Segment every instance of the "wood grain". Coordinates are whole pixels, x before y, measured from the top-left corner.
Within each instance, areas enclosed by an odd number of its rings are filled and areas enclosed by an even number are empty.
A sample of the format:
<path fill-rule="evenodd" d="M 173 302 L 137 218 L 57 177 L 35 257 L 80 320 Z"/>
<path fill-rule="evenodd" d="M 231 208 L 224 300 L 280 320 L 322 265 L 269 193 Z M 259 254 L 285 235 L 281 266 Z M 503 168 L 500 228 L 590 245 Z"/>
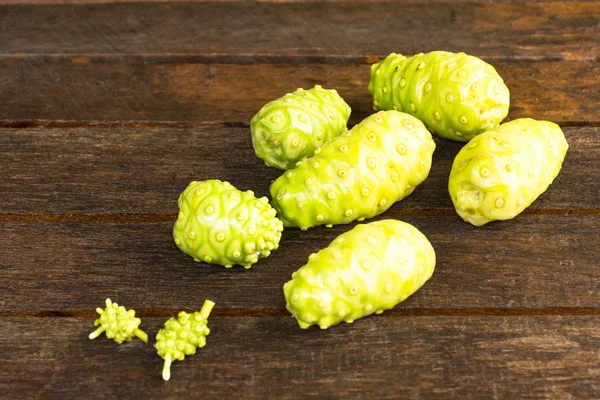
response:
<path fill-rule="evenodd" d="M 22 5 L 37 4 L 102 4 L 106 3 L 110 4 L 123 3 L 138 3 L 142 1 L 138 0 L 0 0 L 0 4 L 18 4 Z M 453 3 L 466 3 L 470 4 L 479 3 L 490 3 L 490 0 L 391 0 L 400 3 L 423 4 L 429 4 L 440 3 L 444 4 Z M 342 2 L 354 2 L 358 0 L 250 0 L 247 2 L 268 3 L 314 3 L 329 2 L 333 3 Z M 143 0 L 144 3 L 161 2 L 165 3 L 190 2 L 208 2 L 212 3 L 217 2 L 238 2 L 241 0 Z M 496 3 L 524 3 L 526 0 L 492 0 Z M 556 2 L 556 0 L 530 0 L 529 2 L 541 3 Z M 362 2 L 389 2 L 390 0 L 359 0 Z M 582 0 L 563 0 L 562 3 L 579 2 Z"/>
<path fill-rule="evenodd" d="M 356 123 L 372 113 L 372 98 L 368 91 L 369 65 L 273 64 L 239 65 L 127 62 L 104 62 L 87 58 L 75 57 L 69 61 L 51 60 L 43 58 L 9 59 L 0 60 L 3 72 L 0 78 L 0 125 L 9 126 L 54 125 L 63 121 L 62 125 L 88 121 L 96 124 L 151 123 L 170 121 L 198 124 L 221 123 L 249 124 L 251 118 L 265 103 L 299 87 L 309 88 L 317 84 L 330 88 L 336 88 L 353 109 L 351 123 Z M 558 123 L 574 125 L 600 125 L 600 63 L 589 61 L 541 62 L 499 62 L 493 63 L 511 90 L 511 108 L 509 119 L 524 117 L 553 120 Z"/>
<path fill-rule="evenodd" d="M 309 57 L 321 59 L 350 58 L 366 60 L 393 52 L 415 53 L 441 49 L 471 53 L 484 57 L 542 59 L 597 59 L 600 53 L 599 3 L 595 2 L 508 3 L 445 4 L 433 3 L 424 7 L 419 2 L 406 4 L 374 2 L 357 2 L 273 3 L 233 2 L 229 3 L 141 3 L 62 5 L 7 5 L 0 15 L 0 27 L 4 40 L 0 41 L 0 53 L 13 55 L 24 54 L 103 54 L 119 56 L 137 54 L 183 54 L 209 56 L 227 60 L 232 56 L 252 61 L 259 57 L 298 58 Z"/>
<path fill-rule="evenodd" d="M 17 129 L 0 129 L 1 146 L 0 151 L 4 178 L 0 180 L 0 219 L 11 220 L 15 214 L 35 214 L 25 219 L 36 219 L 37 214 L 54 215 L 64 213 L 91 214 L 124 214 L 115 221 L 165 221 L 165 216 L 128 217 L 131 214 L 166 214 L 169 221 L 177 211 L 176 199 L 192 180 L 219 179 L 229 181 L 241 190 L 252 190 L 259 196 L 269 196 L 269 186 L 283 171 L 266 167 L 254 154 L 248 129 L 211 127 L 183 129 L 165 128 L 124 128 Z M 596 178 L 597 162 L 600 157 L 600 128 L 564 128 L 571 147 L 560 174 L 548 190 L 527 210 L 527 214 L 565 214 L 582 212 L 587 215 L 598 215 L 600 208 L 600 184 Z M 447 181 L 453 160 L 462 144 L 436 138 L 437 144 L 430 176 L 412 195 L 392 207 L 400 215 L 440 215 L 454 215 L 453 207 L 447 192 Z"/>
<path fill-rule="evenodd" d="M 155 316 L 200 303 L 208 296 L 224 309 L 239 309 L 232 315 L 286 315 L 282 286 L 299 267 L 305 264 L 310 254 L 323 248 L 354 225 L 335 226 L 331 229 L 317 228 L 305 232 L 295 229 L 285 230 L 279 250 L 247 271 L 238 266 L 232 270 L 195 262 L 177 249 L 172 240 L 172 221 L 159 223 L 83 223 L 41 222 L 21 223 L 5 222 L 0 225 L 0 287 L 3 295 L 0 305 L 1 315 L 21 314 L 39 316 L 63 315 L 90 316 L 106 297 L 127 304 L 146 315 Z M 454 314 L 454 310 L 469 309 L 472 314 L 512 312 L 549 314 L 555 308 L 564 313 L 594 313 L 593 306 L 600 312 L 598 246 L 600 239 L 600 216 L 524 216 L 512 221 L 475 228 L 455 216 L 437 217 L 402 216 L 392 210 L 379 218 L 399 218 L 415 226 L 427 236 L 436 250 L 437 266 L 433 277 L 420 291 L 387 315 Z"/>
<path fill-rule="evenodd" d="M 443 317 L 409 317 L 394 319 L 373 317 L 324 331 L 316 329 L 301 331 L 292 318 L 209 318 L 211 331 L 207 346 L 194 355 L 172 365 L 172 380 L 165 384 L 160 377 L 162 362 L 152 347 L 138 340 L 119 346 L 103 337 L 90 341 L 86 336 L 93 328 L 92 319 L 50 318 L 0 318 L 0 346 L 4 368 L 0 372 L 2 390 L 8 398 L 72 399 L 88 392 L 99 398 L 119 398 L 126 394 L 129 399 L 226 398 L 262 399 L 267 398 L 474 398 L 598 398 L 600 394 L 600 316 L 590 317 L 504 317 L 486 318 Z M 152 339 L 165 319 L 145 318 L 142 323 Z"/>
<path fill-rule="evenodd" d="M 358 398 L 600 398 L 600 258 L 600 184 L 597 179 L 600 145 L 600 1 L 433 0 L 386 1 L 324 0 L 199 1 L 159 0 L 0 0 L 0 305 L 0 397 L 13 399 L 148 398 L 174 399 L 189 398 Z M 247 124 L 265 102 L 297 88 L 319 84 L 337 89 L 353 107 L 351 126 L 373 112 L 367 87 L 370 64 L 392 52 L 408 54 L 441 49 L 471 53 L 493 63 L 511 90 L 510 118 L 531 117 L 561 123 L 571 146 L 561 174 L 545 194 L 517 219 L 476 228 L 459 220 L 445 190 L 450 166 L 461 144 L 438 139 L 431 177 L 409 197 L 378 218 L 398 218 L 413 224 L 429 237 L 438 254 L 436 272 L 423 288 L 393 310 L 324 332 L 316 328 L 303 332 L 285 309 L 282 286 L 309 257 L 351 226 L 284 231 L 280 249 L 248 271 L 198 264 L 178 250 L 171 239 L 177 196 L 191 180 L 219 178 L 263 196 L 280 172 L 264 166 L 253 154 Z M 215 301 L 208 346 L 174 367 L 171 383 L 160 380 L 161 360 L 152 348 L 153 338 L 167 317 L 199 307 L 207 297 Z M 152 341 L 148 346 L 138 340 L 120 347 L 105 338 L 89 341 L 96 309 L 108 297 L 137 310 Z"/>

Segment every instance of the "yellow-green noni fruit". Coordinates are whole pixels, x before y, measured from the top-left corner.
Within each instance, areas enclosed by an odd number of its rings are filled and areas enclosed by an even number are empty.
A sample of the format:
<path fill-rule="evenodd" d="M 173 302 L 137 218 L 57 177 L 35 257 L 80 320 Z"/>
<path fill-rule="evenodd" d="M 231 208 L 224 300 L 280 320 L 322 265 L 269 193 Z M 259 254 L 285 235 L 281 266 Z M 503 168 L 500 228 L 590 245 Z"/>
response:
<path fill-rule="evenodd" d="M 332 139 L 316 151 L 314 156 L 300 162 L 296 168 L 286 172 L 273 183 L 270 190 L 273 198 L 273 205 L 285 226 L 305 229 L 320 225 L 342 224 L 373 217 L 385 211 L 395 202 L 409 195 L 429 174 L 435 143 L 422 122 L 410 115 L 396 111 L 383 111 L 370 116 L 341 136 Z"/>
<path fill-rule="evenodd" d="M 324 89 L 319 84 L 308 90 L 298 89 L 264 105 L 251 121 L 252 142 L 257 156 L 265 161 L 265 165 L 286 170 L 294 167 L 298 161 L 306 157 L 311 157 L 316 149 L 332 138 L 340 135 L 347 130 L 346 125 L 351 112 L 350 108 L 334 89 Z"/>
<path fill-rule="evenodd" d="M 147 343 L 148 339 L 147 334 L 138 328 L 141 323 L 140 319 L 135 317 L 135 310 L 128 310 L 124 307 L 112 302 L 109 298 L 105 302 L 106 306 L 105 310 L 99 308 L 95 309 L 100 316 L 93 324 L 99 327 L 89 335 L 89 339 L 95 339 L 104 332 L 109 339 L 113 339 L 116 343 L 120 344 L 124 342 L 129 342 L 135 336 Z"/>
<path fill-rule="evenodd" d="M 287 308 L 296 318 L 301 328 L 307 328 L 312 325 L 317 325 L 323 330 L 342 321 L 350 323 L 359 318 L 390 309 L 418 290 L 433 274 L 436 261 L 434 249 L 424 235 L 412 225 L 396 220 L 382 220 L 365 224 L 360 224 L 351 230 L 340 235 L 326 248 L 310 256 L 308 263 L 292 274 L 292 279 L 283 286 Z"/>
<path fill-rule="evenodd" d="M 448 189 L 457 213 L 466 221 L 479 227 L 491 221 L 512 219 L 524 210 L 541 194 L 547 189 L 559 172 L 568 148 L 568 144 L 562 131 L 555 123 L 524 118 L 505 123 L 493 130 L 479 135 L 462 148 L 454 160 L 449 179 Z"/>
<path fill-rule="evenodd" d="M 171 363 L 176 360 L 182 361 L 186 355 L 192 355 L 196 353 L 196 349 L 206 346 L 206 336 L 209 336 L 210 331 L 207 325 L 209 315 L 216 303 L 206 299 L 201 311 L 190 314 L 183 311 L 179 313 L 177 318 L 172 318 L 165 322 L 164 327 L 157 333 L 155 347 L 158 353 L 164 360 L 164 364 L 162 374 L 164 380 L 169 380 L 171 375 L 170 371 Z"/>
<path fill-rule="evenodd" d="M 252 191 L 242 192 L 229 183 L 217 180 L 191 182 L 180 196 L 178 202 L 180 210 L 173 231 L 175 243 L 185 253 L 193 257 L 195 261 L 222 265 L 229 268 L 236 264 L 249 268 L 261 258 L 269 256 L 272 251 L 278 248 L 284 224 L 276 217 L 276 212 L 270 205 L 266 197 L 256 198 Z"/>
<path fill-rule="evenodd" d="M 389 110 L 393 109 L 409 113 L 420 119 L 430 131 L 442 137 L 459 141 L 467 141 L 482 132 L 496 128 L 508 113 L 510 93 L 502 79 L 493 67 L 479 58 L 462 53 L 453 53 L 442 51 L 435 51 L 425 54 L 421 53 L 408 58 L 400 54 L 393 53 L 383 60 L 371 66 L 371 78 L 369 84 L 369 90 L 373 97 L 374 110 Z"/>

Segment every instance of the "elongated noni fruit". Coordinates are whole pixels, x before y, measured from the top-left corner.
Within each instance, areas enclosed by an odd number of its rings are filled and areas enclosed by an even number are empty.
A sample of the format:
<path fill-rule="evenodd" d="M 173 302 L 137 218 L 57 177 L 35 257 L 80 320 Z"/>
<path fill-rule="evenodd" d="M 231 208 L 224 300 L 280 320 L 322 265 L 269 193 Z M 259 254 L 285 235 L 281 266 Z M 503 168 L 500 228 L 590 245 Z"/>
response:
<path fill-rule="evenodd" d="M 310 256 L 308 263 L 292 274 L 292 279 L 283 286 L 287 309 L 296 317 L 301 329 L 315 324 L 325 329 L 342 321 L 350 323 L 359 318 L 390 309 L 418 290 L 433 274 L 436 260 L 434 250 L 427 238 L 417 229 L 411 225 L 397 220 L 383 220 L 366 224 L 360 224 L 351 230 L 339 236 L 326 248 Z"/>
<path fill-rule="evenodd" d="M 100 317 L 94 321 L 94 325 L 99 327 L 89 335 L 89 339 L 95 339 L 104 332 L 109 339 L 113 339 L 116 343 L 120 344 L 131 341 L 134 336 L 147 343 L 148 339 L 148 335 L 143 331 L 138 328 L 141 323 L 140 318 L 136 318 L 134 309 L 128 310 L 124 307 L 112 302 L 110 299 L 105 299 L 106 309 L 97 308 L 96 310 Z"/>
<path fill-rule="evenodd" d="M 389 110 L 393 109 L 409 113 L 423 121 L 427 128 L 442 137 L 460 141 L 466 141 L 483 132 L 495 128 L 507 115 L 509 108 L 509 91 L 502 79 L 494 68 L 479 58 L 462 53 L 453 53 L 442 51 L 426 52 L 408 58 L 402 55 L 393 53 L 383 60 L 371 66 L 371 77 L 368 89 L 373 96 L 375 110 Z"/>
<path fill-rule="evenodd" d="M 466 221 L 478 227 L 494 220 L 505 220 L 513 218 L 519 214 L 547 189 L 559 172 L 568 148 L 568 144 L 560 127 L 552 122 L 524 118 L 505 123 L 494 130 L 484 133 L 473 139 L 463 147 L 454 160 L 449 179 L 449 192 L 457 213 Z"/>
<path fill-rule="evenodd" d="M 164 380 L 169 380 L 171 375 L 170 368 L 173 361 L 177 360 L 182 361 L 186 355 L 192 355 L 196 353 L 196 349 L 206 346 L 206 336 L 209 336 L 210 331 L 207 325 L 209 315 L 216 303 L 206 299 L 201 311 L 190 314 L 186 312 L 180 312 L 177 318 L 171 318 L 165 322 L 164 327 L 157 333 L 155 347 L 158 353 L 164 360 L 164 364 L 162 374 Z"/>
<path fill-rule="evenodd" d="M 273 198 L 273 204 L 285 226 L 307 228 L 319 225 L 341 224 L 373 217 L 385 211 L 395 202 L 409 195 L 429 174 L 435 143 L 421 121 L 407 114 L 396 111 L 383 111 L 368 117 L 345 134 L 329 141 L 316 151 L 314 156 L 300 162 L 296 168 L 286 172 L 273 183 L 270 190 Z"/>
<path fill-rule="evenodd" d="M 266 104 L 252 119 L 251 124 L 252 142 L 257 156 L 265 161 L 265 165 L 286 170 L 294 167 L 298 161 L 306 157 L 311 157 L 316 149 L 332 138 L 340 135 L 347 130 L 346 126 L 351 110 L 347 103 L 339 96 L 336 90 L 323 89 L 319 84 L 308 90 L 298 89 Z"/>
<path fill-rule="evenodd" d="M 192 182 L 180 196 L 178 201 L 180 210 L 173 232 L 175 242 L 181 250 L 193 257 L 195 261 L 223 265 L 228 268 L 237 263 L 248 269 L 261 258 L 269 256 L 271 251 L 277 249 L 283 228 L 282 222 L 276 217 L 276 211 L 270 206 L 266 197 L 257 199 L 252 191 L 241 192 L 229 183 L 216 180 L 208 180 L 199 182 Z"/>

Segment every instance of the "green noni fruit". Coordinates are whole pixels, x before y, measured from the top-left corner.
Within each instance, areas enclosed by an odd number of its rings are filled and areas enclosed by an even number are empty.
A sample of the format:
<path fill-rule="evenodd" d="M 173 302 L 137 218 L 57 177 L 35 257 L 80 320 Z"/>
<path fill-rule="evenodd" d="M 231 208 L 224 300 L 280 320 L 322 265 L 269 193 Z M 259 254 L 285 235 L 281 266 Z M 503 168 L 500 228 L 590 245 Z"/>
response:
<path fill-rule="evenodd" d="M 568 144 L 560 127 L 552 122 L 524 118 L 505 123 L 494 130 L 486 132 L 476 137 L 463 147 L 454 160 L 449 179 L 449 192 L 457 213 L 466 221 L 476 226 L 480 226 L 492 221 L 512 219 L 520 213 L 547 189 L 559 172 L 568 148 Z"/>
<path fill-rule="evenodd" d="M 209 336 L 210 331 L 207 325 L 209 315 L 216 303 L 206 299 L 201 311 L 190 314 L 182 311 L 178 314 L 178 318 L 171 318 L 165 322 L 164 327 L 157 333 L 155 347 L 158 353 L 164 360 L 164 364 L 162 375 L 164 380 L 169 380 L 171 375 L 170 371 L 171 363 L 176 360 L 182 361 L 186 355 L 192 355 L 196 353 L 196 348 L 203 348 L 206 344 L 206 336 Z"/>
<path fill-rule="evenodd" d="M 106 309 L 97 308 L 96 310 L 100 317 L 94 321 L 94 325 L 99 327 L 89 335 L 89 339 L 95 339 L 104 332 L 108 338 L 113 339 L 116 343 L 120 344 L 124 342 L 129 342 L 135 336 L 147 343 L 148 339 L 147 334 L 138 328 L 141 323 L 140 319 L 135 317 L 135 313 L 134 309 L 128 310 L 124 307 L 112 302 L 109 298 L 106 298 Z"/>
<path fill-rule="evenodd" d="M 360 224 L 351 230 L 340 235 L 326 248 L 310 256 L 308 263 L 292 274 L 292 279 L 283 286 L 287 308 L 296 318 L 301 328 L 307 328 L 315 323 L 323 330 L 342 321 L 350 323 L 359 318 L 390 309 L 418 290 L 433 274 L 436 260 L 434 250 L 427 238 L 417 229 L 409 224 L 395 220 L 383 220 L 366 224 Z"/>
<path fill-rule="evenodd" d="M 410 115 L 396 111 L 383 111 L 370 116 L 341 136 L 332 139 L 316 151 L 314 156 L 300 162 L 296 168 L 286 172 L 273 183 L 270 190 L 273 198 L 273 205 L 285 226 L 305 229 L 319 225 L 342 224 L 373 217 L 385 211 L 395 202 L 409 195 L 429 174 L 435 143 L 422 122 Z"/>
<path fill-rule="evenodd" d="M 421 53 L 408 58 L 402 55 L 393 53 L 383 60 L 371 66 L 371 78 L 369 84 L 369 92 L 374 96 L 374 110 L 389 110 L 393 109 L 409 113 L 423 121 L 427 128 L 442 137 L 459 141 L 466 141 L 483 132 L 495 128 L 508 114 L 510 93 L 502 79 L 493 67 L 479 58 L 462 53 L 453 53 L 442 51 L 435 51 L 425 54 Z"/>
<path fill-rule="evenodd" d="M 269 256 L 272 250 L 277 250 L 283 228 L 282 222 L 276 217 L 276 212 L 270 205 L 266 197 L 257 199 L 252 191 L 241 192 L 229 183 L 216 180 L 208 180 L 199 182 L 192 182 L 180 196 L 178 201 L 180 210 L 173 232 L 175 243 L 184 252 L 193 257 L 195 261 L 223 265 L 228 268 L 236 264 L 249 268 L 261 258 Z"/>
<path fill-rule="evenodd" d="M 265 161 L 265 165 L 286 170 L 292 168 L 303 158 L 312 156 L 316 148 L 320 147 L 327 141 L 344 133 L 347 129 L 346 125 L 351 112 L 350 108 L 334 89 L 329 90 L 317 85 L 313 88 L 308 90 L 298 89 L 266 104 L 253 118 L 251 122 L 252 142 L 257 156 Z"/>

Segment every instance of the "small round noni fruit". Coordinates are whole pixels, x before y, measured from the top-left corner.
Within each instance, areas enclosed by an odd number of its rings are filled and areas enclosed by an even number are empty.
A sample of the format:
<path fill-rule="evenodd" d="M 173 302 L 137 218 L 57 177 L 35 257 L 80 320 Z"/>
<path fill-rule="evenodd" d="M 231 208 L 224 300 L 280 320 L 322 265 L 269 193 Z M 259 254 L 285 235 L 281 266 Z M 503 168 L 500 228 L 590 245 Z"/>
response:
<path fill-rule="evenodd" d="M 180 210 L 173 231 L 174 240 L 177 246 L 196 261 L 222 265 L 228 268 L 239 264 L 248 269 L 261 258 L 269 256 L 272 251 L 278 248 L 284 224 L 276 216 L 276 212 L 270 205 L 266 197 L 256 198 L 251 190 L 242 192 L 229 183 L 218 180 L 191 182 L 180 196 L 178 202 Z"/>
<path fill-rule="evenodd" d="M 266 165 L 285 170 L 292 168 L 302 159 L 313 155 L 315 150 L 334 137 L 338 136 L 347 131 L 346 125 L 351 112 L 350 108 L 335 89 L 325 89 L 317 84 L 313 89 L 305 90 L 300 88 L 264 105 L 251 121 L 251 136 L 256 155 L 264 161 Z"/>
<path fill-rule="evenodd" d="M 559 173 L 569 145 L 560 127 L 550 121 L 539 121 L 528 118 L 522 118 L 501 125 L 497 128 L 477 136 L 461 149 L 454 160 L 449 179 L 448 187 L 450 196 L 457 212 L 464 220 L 476 226 L 480 226 L 492 221 L 512 219 L 523 211 L 547 189 Z"/>

